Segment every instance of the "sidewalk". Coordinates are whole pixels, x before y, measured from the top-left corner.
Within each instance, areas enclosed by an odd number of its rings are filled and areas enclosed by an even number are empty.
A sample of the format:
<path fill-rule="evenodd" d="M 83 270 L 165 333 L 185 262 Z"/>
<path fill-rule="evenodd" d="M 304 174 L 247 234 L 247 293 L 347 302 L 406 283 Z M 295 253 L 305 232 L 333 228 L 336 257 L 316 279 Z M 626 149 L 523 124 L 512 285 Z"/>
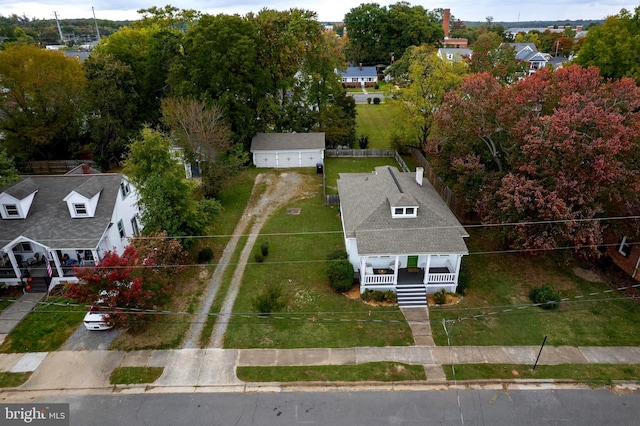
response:
<path fill-rule="evenodd" d="M 235 374 L 236 367 L 247 366 L 353 365 L 371 362 L 388 361 L 424 365 L 427 372 L 427 384 L 448 385 L 444 376 L 430 378 L 429 369 L 442 370 L 441 366 L 448 364 L 485 363 L 499 363 L 533 365 L 540 348 L 531 346 L 506 347 L 490 346 L 483 347 L 475 346 L 451 347 L 410 346 L 406 347 L 379 347 L 296 349 L 192 349 L 123 352 L 119 351 L 59 351 L 47 353 L 0 354 L 0 372 L 33 372 L 29 380 L 17 389 L 0 391 L 0 395 L 15 391 L 111 392 L 115 390 L 114 386 L 109 384 L 109 375 L 115 368 L 125 366 L 143 366 L 165 367 L 162 376 L 155 382 L 146 386 L 118 386 L 118 390 L 131 389 L 135 392 L 190 392 L 207 390 L 245 392 L 248 387 L 279 390 L 279 383 L 249 384 L 240 381 Z M 589 363 L 634 364 L 640 363 L 640 347 L 555 347 L 545 346 L 538 364 Z M 399 386 L 395 383 L 382 386 Z"/>

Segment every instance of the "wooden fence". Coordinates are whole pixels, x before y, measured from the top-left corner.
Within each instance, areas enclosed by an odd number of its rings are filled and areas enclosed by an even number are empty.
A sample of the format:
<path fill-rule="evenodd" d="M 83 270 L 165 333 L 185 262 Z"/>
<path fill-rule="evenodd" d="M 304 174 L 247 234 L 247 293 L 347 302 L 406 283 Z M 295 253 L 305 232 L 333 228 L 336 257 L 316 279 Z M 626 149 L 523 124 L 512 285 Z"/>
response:
<path fill-rule="evenodd" d="M 96 167 L 93 161 L 83 160 L 51 160 L 49 161 L 28 161 L 17 164 L 16 166 L 21 173 L 30 174 L 64 174 L 82 164 L 86 164 L 92 167 Z"/>
<path fill-rule="evenodd" d="M 325 158 L 334 157 L 350 157 L 354 158 L 377 157 L 391 157 L 395 159 L 402 171 L 409 172 L 410 170 L 398 152 L 394 150 L 357 149 L 332 149 L 328 150 L 325 150 Z M 339 194 L 326 194 L 326 179 L 323 172 L 323 182 L 325 205 L 340 205 Z"/>

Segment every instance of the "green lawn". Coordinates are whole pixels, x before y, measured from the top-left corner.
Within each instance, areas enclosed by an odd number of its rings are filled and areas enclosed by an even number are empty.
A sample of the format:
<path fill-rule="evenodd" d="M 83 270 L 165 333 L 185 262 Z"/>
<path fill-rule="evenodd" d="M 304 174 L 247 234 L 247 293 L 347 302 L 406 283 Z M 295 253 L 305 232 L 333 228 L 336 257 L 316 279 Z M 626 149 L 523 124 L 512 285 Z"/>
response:
<path fill-rule="evenodd" d="M 136 384 L 151 383 L 157 380 L 162 375 L 164 368 L 162 367 L 118 367 L 112 371 L 109 379 L 111 384 Z"/>
<path fill-rule="evenodd" d="M 337 180 L 339 177 L 339 173 L 369 173 L 374 171 L 376 167 L 380 166 L 389 165 L 394 166 L 399 168 L 398 164 L 394 158 L 390 157 L 344 158 L 330 157 L 325 159 L 324 168 L 327 194 L 337 194 Z"/>
<path fill-rule="evenodd" d="M 621 365 L 609 364 L 570 364 L 548 365 L 537 365 L 534 371 L 531 366 L 504 364 L 457 364 L 455 368 L 455 380 L 508 379 L 567 379 L 596 384 L 609 384 L 613 381 L 620 380 L 637 380 L 640 375 L 640 364 Z M 448 380 L 453 380 L 454 376 L 451 365 L 442 365 Z"/>
<path fill-rule="evenodd" d="M 532 257 L 506 253 L 492 254 L 473 254 L 499 248 L 491 245 L 488 231 L 471 230 L 468 241 L 470 255 L 463 258 L 462 271 L 470 286 L 465 297 L 459 304 L 449 307 L 430 307 L 430 315 L 434 339 L 438 345 L 447 345 L 446 335 L 441 324 L 442 319 L 463 319 L 449 324 L 452 345 L 540 345 L 545 335 L 549 337 L 547 344 L 555 346 L 565 345 L 582 346 L 640 346 L 640 336 L 637 332 L 637 325 L 640 321 L 640 306 L 614 292 L 605 292 L 611 289 L 607 284 L 588 281 L 576 275 L 573 271 L 581 265 L 559 251 L 544 256 Z M 562 303 L 557 310 L 545 310 L 538 307 L 524 307 L 530 303 L 528 296 L 530 288 L 550 284 L 569 300 Z"/>
<path fill-rule="evenodd" d="M 0 348 L 1 353 L 45 352 L 57 350 L 77 328 L 81 323 L 87 308 L 82 306 L 70 306 L 39 304 L 16 327 L 7 337 Z M 70 300 L 62 297 L 48 299 L 48 302 L 66 304 Z"/>
<path fill-rule="evenodd" d="M 358 138 L 364 135 L 369 136 L 369 149 L 391 149 L 390 139 L 396 125 L 394 122 L 390 107 L 384 103 L 379 105 L 369 104 L 356 104 L 357 115 L 356 122 L 356 133 Z"/>
<path fill-rule="evenodd" d="M 300 366 L 252 367 L 238 367 L 236 371 L 237 377 L 241 380 L 249 382 L 282 382 L 313 381 L 338 381 L 345 382 L 368 381 L 380 381 L 385 382 L 426 380 L 424 366 L 389 362 L 373 362 L 355 365 Z"/>
<path fill-rule="evenodd" d="M 316 182 L 309 188 L 316 188 L 316 193 L 309 198 L 296 201 L 274 213 L 266 223 L 256 244 L 256 250 L 264 240 L 269 243 L 269 254 L 262 263 L 250 262 L 246 268 L 243 281 L 225 339 L 225 348 L 287 348 L 407 345 L 414 343 L 411 333 L 398 307 L 377 308 L 367 305 L 358 300 L 352 300 L 331 290 L 326 277 L 326 256 L 333 250 L 344 247 L 339 214 L 336 208 L 324 206 L 321 194 L 321 177 L 314 174 L 309 178 Z M 269 283 L 281 284 L 284 290 L 285 310 L 261 319 L 252 306 L 252 300 Z M 287 207 L 302 209 L 300 215 L 287 215 Z"/>
<path fill-rule="evenodd" d="M 0 388 L 10 388 L 17 387 L 25 383 L 29 379 L 33 372 L 22 372 L 18 373 L 6 372 L 0 372 Z"/>

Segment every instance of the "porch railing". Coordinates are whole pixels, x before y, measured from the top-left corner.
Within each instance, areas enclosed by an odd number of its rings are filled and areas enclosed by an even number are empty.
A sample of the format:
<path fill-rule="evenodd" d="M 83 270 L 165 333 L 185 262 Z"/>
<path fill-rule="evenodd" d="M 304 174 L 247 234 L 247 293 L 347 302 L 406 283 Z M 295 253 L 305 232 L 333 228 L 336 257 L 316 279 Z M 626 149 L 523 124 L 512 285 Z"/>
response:
<path fill-rule="evenodd" d="M 375 275 L 364 275 L 363 279 L 364 285 L 373 284 L 391 284 L 395 283 L 395 279 L 394 274 L 377 274 Z"/>
<path fill-rule="evenodd" d="M 429 273 L 428 282 L 429 284 L 434 283 L 450 283 L 454 282 L 455 278 L 455 274 L 453 273 Z"/>

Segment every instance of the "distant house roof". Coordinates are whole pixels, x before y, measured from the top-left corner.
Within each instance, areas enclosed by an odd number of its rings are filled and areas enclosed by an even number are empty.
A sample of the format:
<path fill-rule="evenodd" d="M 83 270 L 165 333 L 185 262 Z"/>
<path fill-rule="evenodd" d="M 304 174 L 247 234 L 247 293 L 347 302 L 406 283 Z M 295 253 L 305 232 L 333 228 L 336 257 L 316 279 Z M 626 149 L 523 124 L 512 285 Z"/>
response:
<path fill-rule="evenodd" d="M 376 168 L 374 173 L 341 173 L 338 182 L 338 186 L 345 233 L 347 238 L 356 238 L 359 253 L 365 255 L 426 254 L 469 253 L 463 238 L 468 235 L 455 216 L 429 182 L 425 178 L 421 187 L 416 181 L 414 173 L 401 173 L 396 167 L 383 166 Z M 391 209 L 393 203 L 407 203 L 418 206 L 417 217 L 392 218 Z"/>
<path fill-rule="evenodd" d="M 5 246 L 16 238 L 20 236 L 46 244 L 52 248 L 91 249 L 97 247 L 105 231 L 109 227 L 123 176 L 122 174 L 102 174 L 98 175 L 78 175 L 30 176 L 5 192 L 9 192 L 16 187 L 28 185 L 37 192 L 26 219 L 0 220 L 0 247 Z M 95 216 L 80 219 L 71 217 L 68 206 L 64 199 L 72 191 L 80 191 L 93 194 L 102 185 L 102 193 L 96 208 Z"/>
<path fill-rule="evenodd" d="M 438 56 L 443 59 L 447 59 L 452 60 L 456 62 L 460 62 L 466 57 L 471 57 L 473 51 L 468 48 L 438 48 Z"/>
<path fill-rule="evenodd" d="M 344 78 L 354 78 L 377 77 L 377 71 L 375 66 L 365 66 L 361 67 L 357 66 L 347 67 L 346 71 L 338 71 L 340 75 Z"/>
<path fill-rule="evenodd" d="M 315 132 L 311 133 L 258 133 L 253 137 L 250 152 L 259 151 L 272 150 L 274 151 L 306 149 L 325 149 L 325 132 Z"/>

